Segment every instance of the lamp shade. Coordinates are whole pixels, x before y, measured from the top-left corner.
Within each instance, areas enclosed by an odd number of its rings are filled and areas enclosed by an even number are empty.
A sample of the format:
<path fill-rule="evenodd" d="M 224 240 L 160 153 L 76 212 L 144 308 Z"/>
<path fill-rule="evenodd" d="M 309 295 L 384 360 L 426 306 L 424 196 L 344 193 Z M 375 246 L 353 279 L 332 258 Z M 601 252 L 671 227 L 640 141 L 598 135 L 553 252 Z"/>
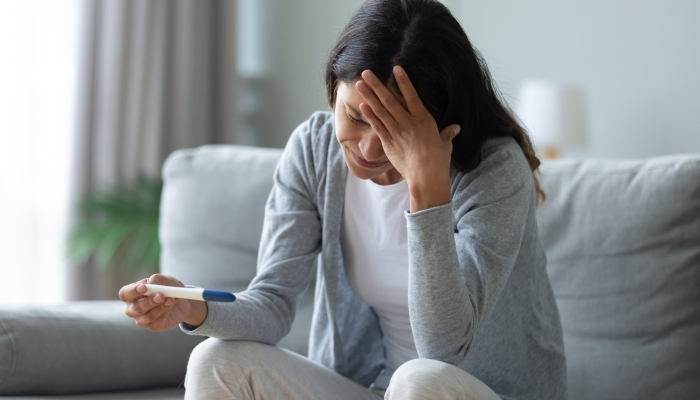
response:
<path fill-rule="evenodd" d="M 586 118 L 585 95 L 581 90 L 560 85 L 545 80 L 526 80 L 521 85 L 518 92 L 518 102 L 516 108 L 516 113 L 532 136 L 535 146 L 542 148 L 585 144 L 587 127 Z"/>

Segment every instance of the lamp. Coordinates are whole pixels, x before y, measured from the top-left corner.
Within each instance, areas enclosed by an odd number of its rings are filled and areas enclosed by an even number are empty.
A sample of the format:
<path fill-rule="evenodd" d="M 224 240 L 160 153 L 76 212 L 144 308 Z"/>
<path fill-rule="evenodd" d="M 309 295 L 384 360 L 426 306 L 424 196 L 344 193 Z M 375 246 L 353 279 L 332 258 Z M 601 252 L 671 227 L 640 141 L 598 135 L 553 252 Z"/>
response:
<path fill-rule="evenodd" d="M 516 113 L 532 136 L 535 147 L 539 149 L 544 158 L 557 158 L 561 146 L 585 144 L 587 127 L 586 120 L 585 97 L 583 91 L 575 88 L 567 87 L 543 80 L 530 79 L 523 82 L 520 86 L 517 97 L 519 101 L 516 108 Z"/>

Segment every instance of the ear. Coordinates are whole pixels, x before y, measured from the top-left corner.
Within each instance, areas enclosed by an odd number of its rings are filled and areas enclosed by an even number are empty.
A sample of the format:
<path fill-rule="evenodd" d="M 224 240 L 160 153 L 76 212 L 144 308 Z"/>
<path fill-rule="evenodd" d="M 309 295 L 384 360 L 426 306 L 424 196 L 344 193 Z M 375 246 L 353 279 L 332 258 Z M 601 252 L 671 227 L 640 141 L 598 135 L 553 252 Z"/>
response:
<path fill-rule="evenodd" d="M 456 137 L 456 135 L 460 132 L 461 128 L 459 125 L 455 124 L 445 127 L 440 133 L 441 138 L 444 142 L 451 141 Z"/>

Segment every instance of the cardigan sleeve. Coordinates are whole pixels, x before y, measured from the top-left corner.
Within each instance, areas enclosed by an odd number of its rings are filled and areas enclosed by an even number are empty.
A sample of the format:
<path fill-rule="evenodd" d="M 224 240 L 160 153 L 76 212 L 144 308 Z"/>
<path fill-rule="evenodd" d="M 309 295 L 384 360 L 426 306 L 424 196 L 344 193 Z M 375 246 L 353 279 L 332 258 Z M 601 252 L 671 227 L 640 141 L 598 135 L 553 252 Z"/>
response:
<path fill-rule="evenodd" d="M 523 157 L 510 149 L 504 149 L 482 161 L 477 169 L 465 175 L 461 181 L 453 184 L 451 203 L 412 213 L 405 211 L 408 230 L 409 268 L 409 313 L 418 356 L 458 365 L 464 360 L 476 335 L 496 303 L 510 275 L 519 252 L 529 212 L 534 209 L 534 178 Z"/>
<path fill-rule="evenodd" d="M 265 209 L 262 235 L 258 254 L 257 273 L 246 290 L 236 295 L 236 300 L 230 303 L 208 302 L 208 315 L 202 324 L 193 330 L 180 323 L 181 330 L 187 334 L 202 335 L 229 340 L 250 340 L 275 345 L 290 331 L 302 294 L 310 284 L 315 260 L 321 249 L 321 222 L 315 201 L 316 185 L 312 130 L 317 124 L 312 118 L 302 124 L 292 133 L 274 173 L 272 190 L 268 198 Z"/>

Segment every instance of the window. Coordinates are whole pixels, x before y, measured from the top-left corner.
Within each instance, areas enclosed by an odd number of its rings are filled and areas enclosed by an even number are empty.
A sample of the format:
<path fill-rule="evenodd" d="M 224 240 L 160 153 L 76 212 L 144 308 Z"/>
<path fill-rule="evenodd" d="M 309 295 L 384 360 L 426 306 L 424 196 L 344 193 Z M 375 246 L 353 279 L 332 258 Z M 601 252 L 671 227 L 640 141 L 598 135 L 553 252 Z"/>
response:
<path fill-rule="evenodd" d="M 0 282 L 3 288 L 0 292 L 0 304 L 46 303 L 59 303 L 65 300 L 66 273 L 65 242 L 68 223 L 70 179 L 70 164 L 73 142 L 78 54 L 79 0 L 2 0 L 0 4 Z"/>

